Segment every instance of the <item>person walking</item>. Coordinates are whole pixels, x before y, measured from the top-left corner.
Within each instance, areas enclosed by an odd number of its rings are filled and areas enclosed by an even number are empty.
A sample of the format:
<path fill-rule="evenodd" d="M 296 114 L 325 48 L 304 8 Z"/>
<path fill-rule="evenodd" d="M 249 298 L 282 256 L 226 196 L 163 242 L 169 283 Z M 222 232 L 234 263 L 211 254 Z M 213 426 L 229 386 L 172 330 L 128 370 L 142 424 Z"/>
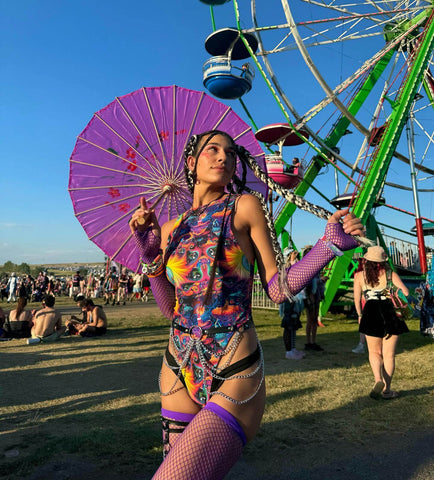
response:
<path fill-rule="evenodd" d="M 8 292 L 7 304 L 8 303 L 17 301 L 16 300 L 16 292 L 18 284 L 18 280 L 15 273 L 13 272 L 12 272 L 10 277 L 8 280 L 6 288 L 7 288 Z"/>
<path fill-rule="evenodd" d="M 395 355 L 399 335 L 409 331 L 405 322 L 399 319 L 395 312 L 394 307 L 388 296 L 388 289 L 392 284 L 401 290 L 407 296 L 409 291 L 397 273 L 392 272 L 387 262 L 388 258 L 382 246 L 369 247 L 363 258 L 362 269 L 354 275 L 354 300 L 359 322 L 359 332 L 365 335 L 368 348 L 370 365 L 374 376 L 374 385 L 370 392 L 370 397 L 376 399 L 380 398 L 391 399 L 398 397 L 398 392 L 391 390 L 391 384 L 395 368 Z M 366 302 L 362 310 L 362 295 Z"/>

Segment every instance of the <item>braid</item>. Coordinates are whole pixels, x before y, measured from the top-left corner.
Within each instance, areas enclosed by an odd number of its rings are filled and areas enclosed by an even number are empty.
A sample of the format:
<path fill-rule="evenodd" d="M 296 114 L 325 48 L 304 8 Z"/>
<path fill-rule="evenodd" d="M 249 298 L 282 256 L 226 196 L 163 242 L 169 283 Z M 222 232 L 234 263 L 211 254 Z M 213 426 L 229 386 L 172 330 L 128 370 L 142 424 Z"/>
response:
<path fill-rule="evenodd" d="M 244 155 L 250 167 L 256 176 L 262 181 L 267 184 L 269 188 L 277 193 L 291 203 L 292 203 L 301 209 L 309 212 L 320 218 L 327 220 L 332 214 L 330 211 L 309 202 L 302 197 L 281 186 L 280 184 L 276 182 L 263 171 L 250 153 L 242 146 L 238 146 L 238 153 Z"/>
<path fill-rule="evenodd" d="M 309 212 L 320 218 L 327 220 L 333 213 L 319 206 L 309 202 L 301 196 L 297 195 L 285 188 L 268 176 L 266 172 L 263 171 L 250 153 L 242 146 L 237 146 L 238 155 L 245 157 L 245 158 L 256 177 L 265 183 L 266 183 L 269 188 L 277 193 L 291 203 L 302 210 Z M 363 245 L 371 246 L 372 242 L 364 237 L 356 236 L 354 238 Z"/>

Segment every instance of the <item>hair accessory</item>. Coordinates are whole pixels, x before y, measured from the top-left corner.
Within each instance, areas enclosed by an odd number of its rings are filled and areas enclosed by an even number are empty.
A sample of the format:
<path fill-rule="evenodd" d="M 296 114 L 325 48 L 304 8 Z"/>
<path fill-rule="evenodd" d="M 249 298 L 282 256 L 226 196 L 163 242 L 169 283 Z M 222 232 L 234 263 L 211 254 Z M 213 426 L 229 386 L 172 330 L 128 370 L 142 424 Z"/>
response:
<path fill-rule="evenodd" d="M 388 260 L 388 256 L 384 250 L 381 246 L 371 246 L 373 247 L 369 247 L 363 258 L 366 260 L 374 262 L 384 262 Z"/>

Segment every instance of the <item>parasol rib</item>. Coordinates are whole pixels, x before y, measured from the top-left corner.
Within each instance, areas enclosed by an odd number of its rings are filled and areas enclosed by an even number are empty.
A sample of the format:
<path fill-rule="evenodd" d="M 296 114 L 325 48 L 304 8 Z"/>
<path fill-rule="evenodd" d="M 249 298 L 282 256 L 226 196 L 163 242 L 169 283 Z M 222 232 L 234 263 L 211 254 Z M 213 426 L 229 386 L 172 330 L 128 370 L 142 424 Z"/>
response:
<path fill-rule="evenodd" d="M 109 167 L 104 167 L 106 166 L 92 164 L 71 159 L 70 158 L 70 162 L 73 163 L 91 167 L 101 169 L 118 173 L 125 175 L 131 176 L 138 177 L 143 180 L 145 180 L 143 176 L 138 174 L 127 172 Z M 103 148 L 91 143 L 92 142 L 86 142 L 98 148 L 104 149 Z M 107 152 L 110 153 L 112 152 Z"/>
<path fill-rule="evenodd" d="M 92 240 L 99 235 L 114 225 L 121 220 L 122 220 L 132 214 L 132 210 L 130 210 L 122 216 L 116 219 L 108 225 L 107 225 L 102 229 L 100 231 L 89 237 L 90 240 Z"/>
<path fill-rule="evenodd" d="M 144 137 L 141 131 L 136 124 L 118 97 L 115 98 L 117 102 L 124 112 L 128 119 L 140 136 L 144 142 L 147 148 L 153 157 L 157 160 L 157 155 L 149 144 Z M 155 174 L 160 175 L 166 172 L 165 168 L 158 163 L 154 165 L 150 163 L 148 159 L 134 148 L 135 147 L 130 147 L 139 154 L 146 163 L 149 168 L 153 170 Z M 128 142 L 121 137 L 117 132 L 113 132 L 115 133 L 130 146 Z M 156 167 L 162 167 L 160 168 L 154 168 Z M 157 136 L 158 138 L 158 131 Z M 161 142 L 160 145 L 161 148 Z"/>
<path fill-rule="evenodd" d="M 144 160 L 146 160 L 147 159 L 121 135 L 115 130 L 104 120 L 97 114 L 94 114 L 95 119 L 96 118 L 108 128 L 114 134 L 120 139 L 137 154 Z M 139 167 L 143 170 L 145 170 L 141 166 L 136 164 L 125 158 L 121 156 L 117 155 L 120 158 L 124 161 L 129 163 L 129 164 L 134 166 Z M 100 147 L 103 148 L 105 147 Z"/>
<path fill-rule="evenodd" d="M 137 198 L 139 196 L 144 195 L 145 192 L 141 192 L 140 195 L 138 194 L 131 195 L 123 198 L 119 198 L 111 202 L 104 203 L 86 210 L 80 212 L 75 214 L 76 218 L 77 217 L 86 213 L 87 213 L 98 210 L 101 208 L 113 205 L 133 198 Z"/>
<path fill-rule="evenodd" d="M 218 126 L 224 119 L 229 113 L 231 110 L 231 108 L 229 106 L 227 109 L 222 115 L 212 129 L 213 130 L 217 129 Z"/>
<path fill-rule="evenodd" d="M 93 167 L 98 168 L 104 169 L 130 176 L 138 176 L 145 181 L 147 180 L 144 176 L 130 172 L 122 170 L 117 170 L 110 167 L 106 167 L 101 165 L 91 164 L 70 159 L 71 162 Z M 155 179 L 159 181 L 161 180 L 161 178 L 166 176 L 165 172 L 160 164 L 153 165 L 147 164 L 151 171 L 147 171 L 140 167 L 148 176 L 151 172 L 155 175 Z M 82 137 L 77 138 L 101 150 L 122 160 L 126 160 L 120 156 L 116 153 L 90 141 Z M 136 163 L 132 165 L 137 166 Z M 161 168 L 155 168 L 159 166 Z"/>
<path fill-rule="evenodd" d="M 186 139 L 183 147 L 183 151 L 185 150 L 187 143 L 191 136 L 194 125 L 197 118 L 200 107 L 201 107 L 204 96 L 204 92 L 201 92 L 201 94 L 198 101 L 195 112 L 192 118 L 189 131 L 186 137 Z"/>
<path fill-rule="evenodd" d="M 119 98 L 120 97 L 116 97 L 116 100 L 119 106 L 121 107 L 128 119 L 135 129 L 137 133 L 138 133 L 148 149 L 152 154 L 156 156 L 151 147 L 148 143 L 146 139 L 144 137 L 141 131 L 128 112 Z M 147 160 L 146 158 L 143 159 Z"/>
<path fill-rule="evenodd" d="M 116 257 L 128 242 L 132 237 L 132 233 L 130 233 L 125 240 L 118 249 L 111 257 L 113 259 L 117 258 Z"/>
<path fill-rule="evenodd" d="M 68 191 L 73 191 L 92 190 L 104 189 L 117 188 L 131 188 L 131 184 L 127 184 L 125 185 L 114 185 L 98 186 L 82 187 L 78 187 L 68 188 Z M 141 185 L 137 185 L 135 186 L 139 186 Z"/>
<path fill-rule="evenodd" d="M 142 89 L 145 99 L 151 119 L 155 130 L 156 136 L 158 140 L 162 154 L 163 159 L 165 168 L 168 169 L 168 165 L 164 150 L 155 120 L 154 114 L 150 106 L 149 100 L 145 88 Z"/>

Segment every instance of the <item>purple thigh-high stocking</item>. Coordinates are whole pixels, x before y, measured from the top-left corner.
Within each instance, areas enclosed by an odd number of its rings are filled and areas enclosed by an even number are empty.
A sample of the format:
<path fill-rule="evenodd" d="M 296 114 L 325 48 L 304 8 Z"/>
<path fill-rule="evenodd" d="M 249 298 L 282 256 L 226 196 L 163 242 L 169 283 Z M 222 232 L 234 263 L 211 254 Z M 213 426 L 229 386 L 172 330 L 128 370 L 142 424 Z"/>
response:
<path fill-rule="evenodd" d="M 325 240 L 320 239 L 305 257 L 286 270 L 285 279 L 290 293 L 294 295 L 304 288 L 322 268 L 328 264 L 335 256 L 333 246 L 342 251 L 354 249 L 359 244 L 352 236 L 345 233 L 340 223 L 330 223 L 326 225 L 325 234 Z M 279 281 L 279 272 L 277 272 L 268 283 L 267 288 L 267 293 L 271 300 L 277 303 L 281 303 L 287 298 L 286 294 Z"/>
<path fill-rule="evenodd" d="M 149 277 L 152 293 L 163 315 L 165 315 L 170 321 L 173 317 L 175 302 L 175 293 L 173 285 L 168 280 L 164 271 L 161 274 L 155 277 Z M 143 232 L 136 231 L 134 235 L 135 240 L 142 259 L 146 263 L 151 263 L 157 256 L 159 251 L 161 239 L 154 234 L 151 228 L 149 228 Z"/>
<path fill-rule="evenodd" d="M 190 480 L 194 479 L 207 480 L 218 480 L 223 479 L 241 455 L 245 441 L 245 436 L 237 420 L 228 411 L 210 401 L 194 418 L 178 439 L 155 474 L 152 480 Z"/>
<path fill-rule="evenodd" d="M 170 450 L 188 425 L 192 421 L 196 414 L 191 414 L 172 411 L 162 408 L 161 413 L 163 436 L 163 459 L 167 456 Z"/>

